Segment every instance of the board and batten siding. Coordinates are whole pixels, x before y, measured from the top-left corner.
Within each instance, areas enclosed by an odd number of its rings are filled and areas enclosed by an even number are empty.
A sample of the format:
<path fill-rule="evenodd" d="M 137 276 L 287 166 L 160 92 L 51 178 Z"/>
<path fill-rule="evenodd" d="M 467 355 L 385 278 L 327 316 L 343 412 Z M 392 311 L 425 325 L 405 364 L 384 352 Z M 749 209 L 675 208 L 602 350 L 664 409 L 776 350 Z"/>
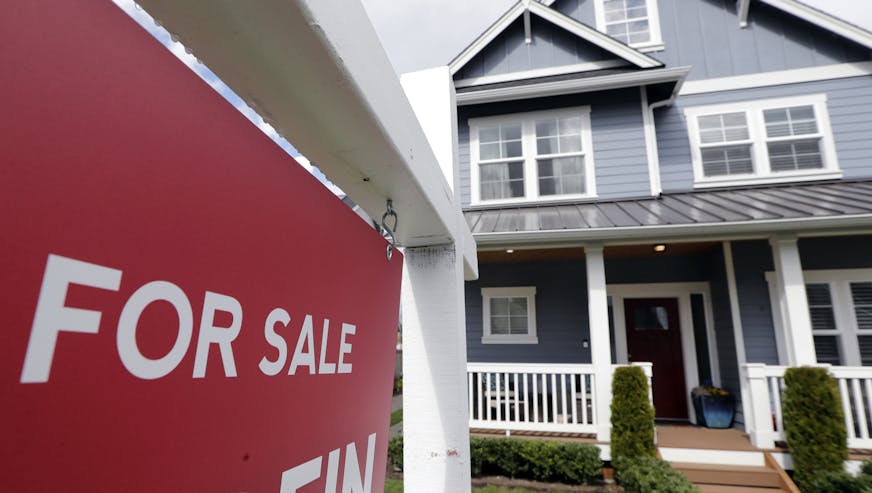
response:
<path fill-rule="evenodd" d="M 664 50 L 647 53 L 671 67 L 693 66 L 687 80 L 694 80 L 870 60 L 870 51 L 849 41 L 844 40 L 821 28 L 760 2 L 751 3 L 748 27 L 739 27 L 735 0 L 657 0 Z M 558 0 L 551 7 L 590 26 L 596 26 L 593 0 Z"/>
<path fill-rule="evenodd" d="M 828 110 L 840 169 L 844 179 L 872 178 L 872 167 L 869 159 L 872 153 L 872 77 L 858 77 L 711 93 L 680 96 L 672 107 L 655 110 L 655 123 L 663 191 L 668 192 L 692 190 L 694 180 L 688 131 L 683 111 L 690 107 L 816 94 L 826 94 Z"/>
<path fill-rule="evenodd" d="M 515 21 L 473 58 L 453 77 L 458 80 L 540 69 L 617 59 L 617 57 L 563 29 L 543 20 L 535 15 L 531 15 L 531 27 L 532 43 L 526 43 L 522 17 Z"/>
<path fill-rule="evenodd" d="M 590 106 L 595 177 L 598 200 L 647 196 L 651 194 L 639 89 L 634 88 L 598 93 L 581 94 L 470 106 L 458 107 L 458 150 L 461 197 L 463 207 L 469 207 L 471 199 L 471 164 L 469 119 L 488 116 L 582 106 Z"/>

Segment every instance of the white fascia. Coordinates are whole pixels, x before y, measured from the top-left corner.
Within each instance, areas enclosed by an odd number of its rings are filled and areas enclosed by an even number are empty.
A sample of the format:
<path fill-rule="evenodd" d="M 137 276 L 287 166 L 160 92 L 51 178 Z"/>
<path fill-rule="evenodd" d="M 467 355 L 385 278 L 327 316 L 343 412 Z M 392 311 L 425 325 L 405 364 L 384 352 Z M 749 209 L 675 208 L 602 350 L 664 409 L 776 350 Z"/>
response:
<path fill-rule="evenodd" d="M 473 233 L 480 250 L 507 245 L 518 247 L 528 244 L 546 245 L 551 244 L 575 244 L 587 241 L 603 241 L 607 244 L 631 242 L 635 240 L 650 242 L 653 237 L 662 240 L 697 239 L 715 237 L 722 239 L 738 239 L 767 238 L 777 232 L 793 232 L 802 236 L 807 232 L 811 234 L 825 234 L 832 231 L 855 229 L 865 231 L 872 227 L 872 214 L 858 214 L 826 217 L 757 220 L 725 223 L 593 228 L 568 230 L 525 231 L 486 233 Z"/>
<path fill-rule="evenodd" d="M 690 66 L 673 68 L 654 69 L 613 75 L 540 83 L 532 83 L 528 85 L 479 90 L 456 94 L 458 106 L 539 97 L 586 92 L 591 92 L 667 82 L 681 81 L 690 70 Z"/>
<path fill-rule="evenodd" d="M 779 9 L 862 45 L 872 50 L 872 33 L 860 27 L 837 18 L 817 9 L 804 4 L 795 0 L 759 0 L 765 3 Z M 859 5 L 866 2 L 857 2 Z"/>
<path fill-rule="evenodd" d="M 641 68 L 663 67 L 663 63 L 599 31 L 563 14 L 536 2 L 532 2 L 529 6 L 530 11 L 558 26 L 634 64 Z"/>

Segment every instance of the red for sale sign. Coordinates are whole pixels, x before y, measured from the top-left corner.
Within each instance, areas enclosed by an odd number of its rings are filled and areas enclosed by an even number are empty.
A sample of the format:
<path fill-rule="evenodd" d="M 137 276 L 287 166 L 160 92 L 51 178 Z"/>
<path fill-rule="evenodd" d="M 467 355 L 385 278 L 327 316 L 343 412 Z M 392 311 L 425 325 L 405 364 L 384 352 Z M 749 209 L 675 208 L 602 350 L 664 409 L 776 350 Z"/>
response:
<path fill-rule="evenodd" d="M 0 18 L 0 89 L 5 97 L 0 117 L 0 293 L 3 314 L 0 349 L 0 492 L 379 492 L 384 480 L 402 259 L 398 253 L 387 261 L 382 238 L 108 0 L 80 2 L 58 0 L 11 3 Z"/>

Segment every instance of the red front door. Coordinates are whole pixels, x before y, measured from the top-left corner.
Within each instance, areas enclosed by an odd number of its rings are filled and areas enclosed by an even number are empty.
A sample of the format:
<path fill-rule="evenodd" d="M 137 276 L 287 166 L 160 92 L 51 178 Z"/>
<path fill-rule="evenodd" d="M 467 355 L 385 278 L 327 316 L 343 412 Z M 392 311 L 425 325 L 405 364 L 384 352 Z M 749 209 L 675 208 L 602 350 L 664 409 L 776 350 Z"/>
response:
<path fill-rule="evenodd" d="M 678 300 L 674 298 L 647 298 L 645 299 L 626 299 L 624 303 L 627 338 L 628 360 L 632 362 L 653 362 L 653 395 L 656 418 L 688 419 L 686 389 L 678 311 Z"/>

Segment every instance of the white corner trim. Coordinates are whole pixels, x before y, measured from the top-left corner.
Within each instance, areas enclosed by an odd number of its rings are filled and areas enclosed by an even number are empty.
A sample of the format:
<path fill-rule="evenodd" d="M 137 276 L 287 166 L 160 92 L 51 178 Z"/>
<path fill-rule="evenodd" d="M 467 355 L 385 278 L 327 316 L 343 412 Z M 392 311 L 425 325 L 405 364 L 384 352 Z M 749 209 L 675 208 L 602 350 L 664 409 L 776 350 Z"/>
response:
<path fill-rule="evenodd" d="M 560 27 L 594 44 L 607 51 L 611 52 L 632 63 L 642 68 L 662 67 L 663 63 L 642 53 L 635 49 L 622 43 L 611 37 L 537 2 L 533 2 L 529 5 L 530 11 Z"/>
<path fill-rule="evenodd" d="M 679 82 L 689 71 L 691 67 L 678 67 L 672 68 L 656 69 L 595 77 L 542 83 L 532 83 L 527 85 L 461 92 L 457 94 L 457 102 L 458 106 L 483 103 L 551 96 L 573 93 L 591 92 L 667 82 Z"/>
<path fill-rule="evenodd" d="M 872 49 L 872 33 L 860 27 L 844 21 L 828 14 L 820 10 L 813 8 L 795 0 L 760 0 L 763 2 L 802 19 L 856 42 L 868 48 Z"/>
<path fill-rule="evenodd" d="M 458 71 L 502 32 L 524 12 L 527 10 L 527 6 L 522 2 L 518 2 L 477 38 L 462 52 L 449 63 L 450 74 L 454 75 Z"/>
<path fill-rule="evenodd" d="M 615 60 L 606 60 L 569 65 L 529 70 L 486 76 L 463 79 L 455 81 L 455 88 L 460 88 L 504 82 L 519 80 L 552 76 L 578 72 L 585 72 L 629 65 L 626 60 Z"/>
<path fill-rule="evenodd" d="M 872 62 L 855 62 L 805 68 L 766 72 L 734 76 L 686 81 L 679 92 L 680 95 L 688 95 L 782 85 L 807 82 L 864 76 L 872 74 Z"/>

